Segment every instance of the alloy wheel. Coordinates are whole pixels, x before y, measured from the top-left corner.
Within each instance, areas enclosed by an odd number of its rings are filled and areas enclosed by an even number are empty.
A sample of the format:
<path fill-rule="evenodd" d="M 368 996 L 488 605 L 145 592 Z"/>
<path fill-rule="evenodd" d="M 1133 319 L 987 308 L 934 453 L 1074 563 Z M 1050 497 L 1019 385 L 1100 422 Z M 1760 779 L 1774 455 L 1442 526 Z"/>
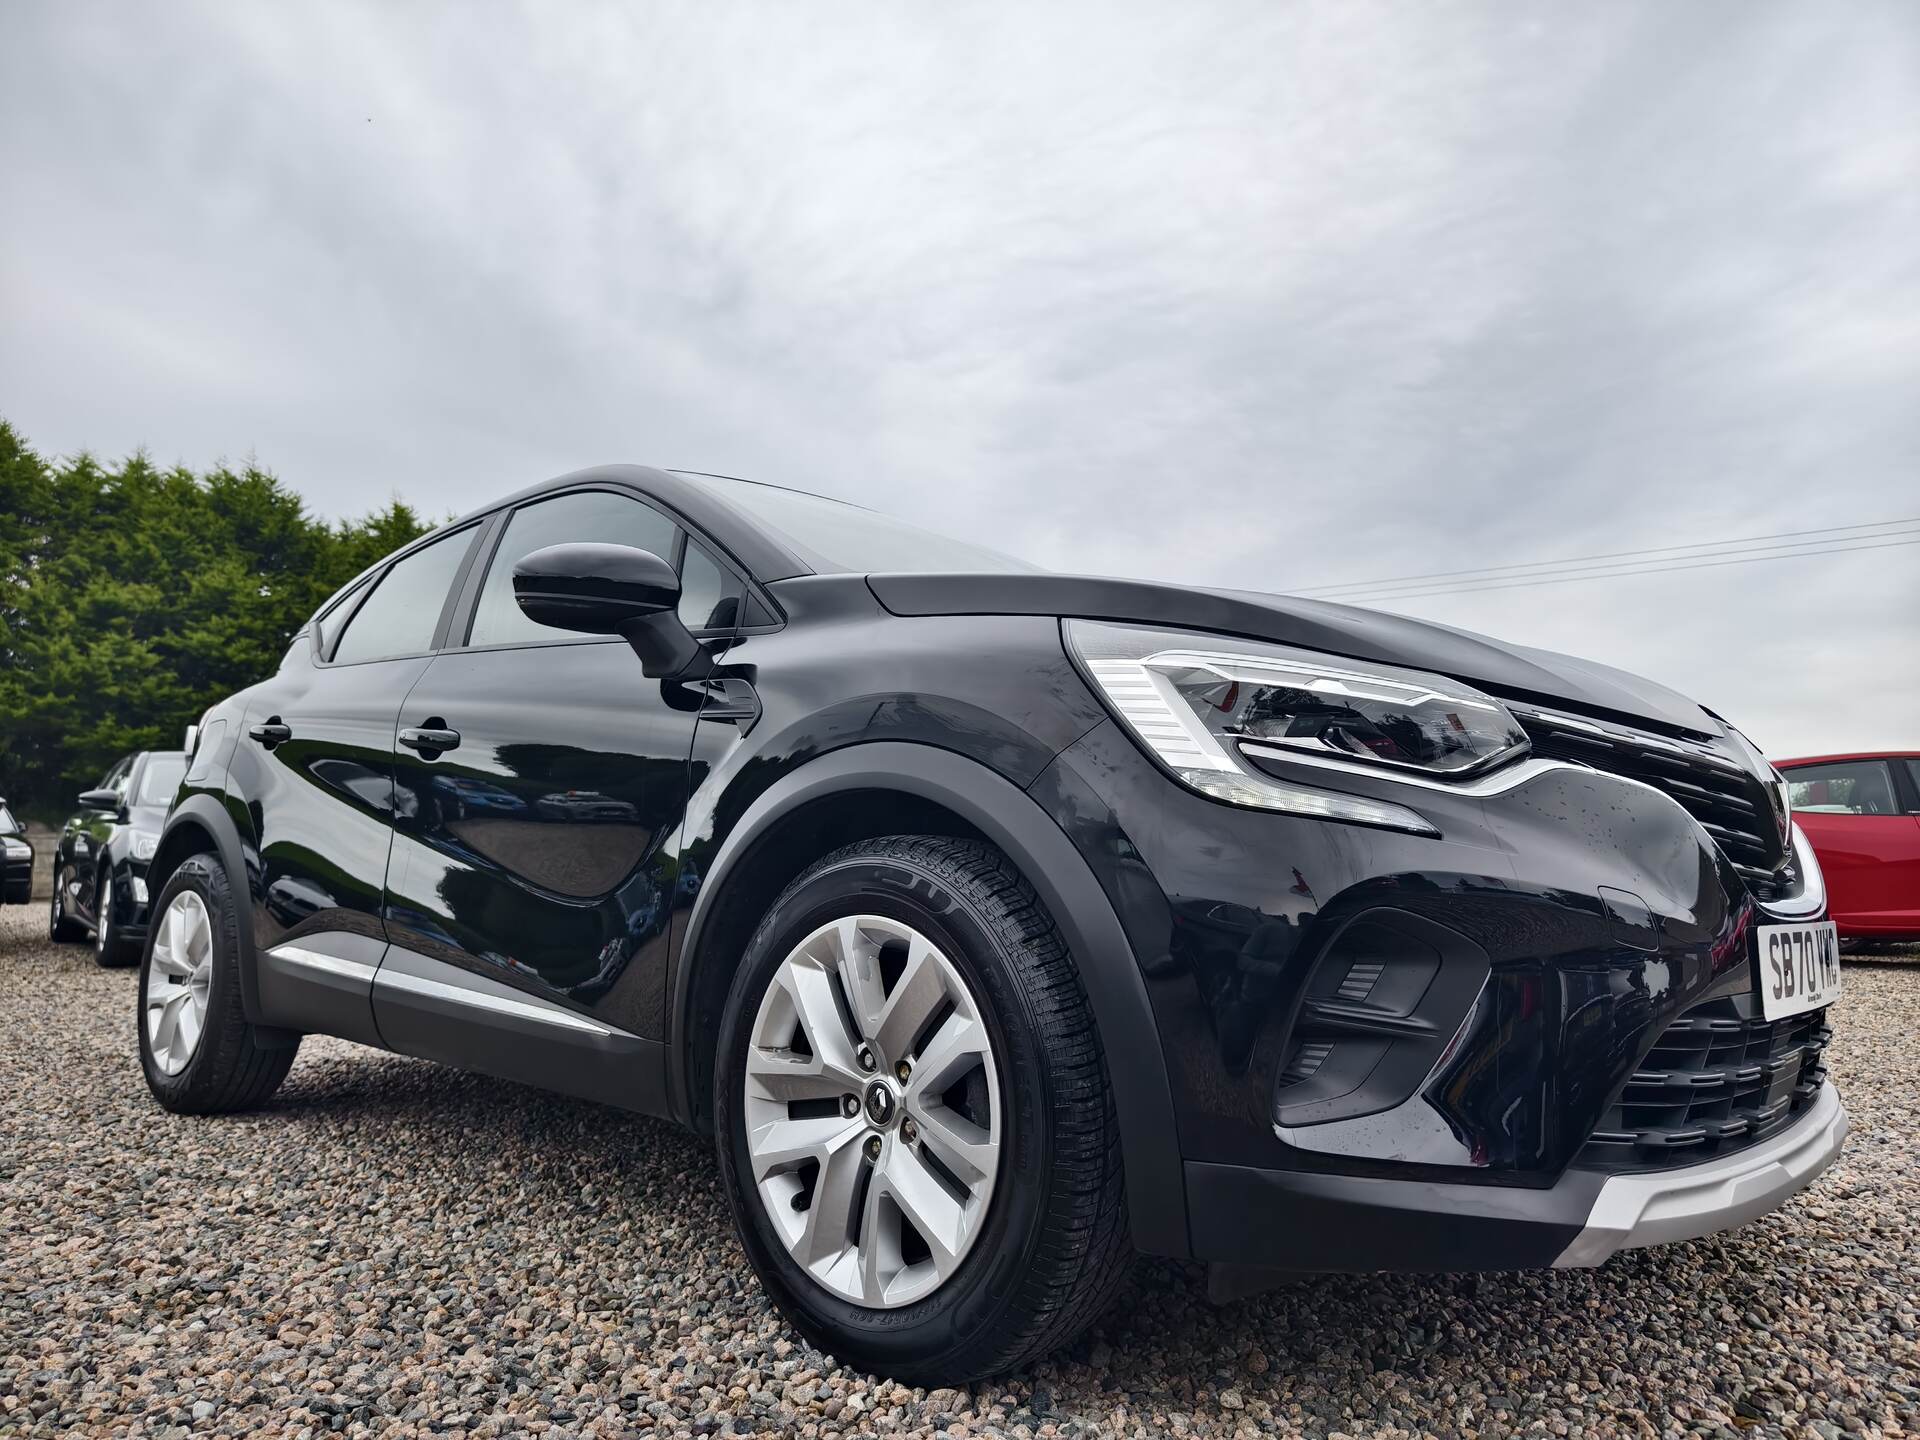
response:
<path fill-rule="evenodd" d="M 955 1272 L 982 1230 L 999 1170 L 1003 1125 L 993 1045 L 978 1006 L 960 971 L 929 939 L 901 921 L 865 914 L 833 920 L 804 938 L 774 971 L 756 1016 L 747 1053 L 743 1108 L 754 1185 L 773 1226 L 796 1263 L 829 1292 L 870 1308 L 896 1308 L 926 1297 Z"/>
<path fill-rule="evenodd" d="M 148 954 L 144 1016 L 152 1057 L 160 1070 L 170 1075 L 179 1073 L 191 1059 L 205 1024 L 212 970 L 212 925 L 202 896 L 192 890 L 181 890 L 173 899 L 158 926 Z"/>

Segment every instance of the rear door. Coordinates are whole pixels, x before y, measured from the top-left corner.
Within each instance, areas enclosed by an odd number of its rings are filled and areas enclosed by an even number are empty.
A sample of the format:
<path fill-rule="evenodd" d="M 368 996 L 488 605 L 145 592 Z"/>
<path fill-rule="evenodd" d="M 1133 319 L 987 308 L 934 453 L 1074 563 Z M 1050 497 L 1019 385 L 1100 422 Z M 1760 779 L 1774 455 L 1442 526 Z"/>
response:
<path fill-rule="evenodd" d="M 405 553 L 325 613 L 289 651 L 277 675 L 251 690 L 228 775 L 229 790 L 244 804 L 251 820 L 251 921 L 259 952 L 289 947 L 306 957 L 350 957 L 370 974 L 385 940 L 380 910 L 395 804 L 393 757 L 395 725 L 402 699 L 426 670 L 479 527 L 472 524 Z"/>
<path fill-rule="evenodd" d="M 374 997 L 381 1031 L 394 1048 L 592 1095 L 636 1069 L 621 1056 L 635 1037 L 657 1040 L 677 858 L 673 841 L 686 804 L 689 755 L 700 698 L 698 689 L 649 678 L 624 640 L 576 635 L 536 625 L 521 615 L 510 588 L 513 563 L 535 548 L 590 539 L 644 548 L 683 566 L 684 613 L 698 633 L 727 634 L 743 588 L 734 572 L 697 544 L 685 561 L 685 533 L 667 513 L 618 488 L 587 487 L 525 503 L 499 521 L 487 562 L 475 566 L 469 619 L 409 694 L 402 711 L 397 783 L 413 802 L 397 814 L 384 915 L 392 943 Z M 436 732 L 446 748 L 420 745 L 414 731 Z"/>
<path fill-rule="evenodd" d="M 1794 818 L 1813 844 L 1827 883 L 1830 909 L 1844 934 L 1860 936 L 1920 927 L 1920 824 L 1913 815 L 1907 775 L 1887 759 L 1856 759 L 1793 767 L 1782 772 L 1789 783 Z"/>

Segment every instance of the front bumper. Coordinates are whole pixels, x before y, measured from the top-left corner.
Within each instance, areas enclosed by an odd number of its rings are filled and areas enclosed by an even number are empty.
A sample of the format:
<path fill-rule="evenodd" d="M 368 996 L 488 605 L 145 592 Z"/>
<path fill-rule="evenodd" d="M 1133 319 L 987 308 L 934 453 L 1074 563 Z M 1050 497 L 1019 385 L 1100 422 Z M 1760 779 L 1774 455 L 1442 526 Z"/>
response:
<path fill-rule="evenodd" d="M 1850 1121 L 1830 1084 L 1810 1111 L 1785 1132 L 1746 1150 L 1704 1164 L 1623 1176 L 1573 1168 L 1547 1189 L 1296 1174 L 1272 1170 L 1188 1163 L 1187 1184 L 1197 1259 L 1209 1262 L 1211 1292 L 1221 1300 L 1258 1290 L 1283 1273 L 1389 1270 L 1419 1272 L 1487 1271 L 1595 1266 L 1619 1251 L 1709 1235 L 1736 1227 L 1777 1209 L 1813 1182 L 1840 1154 Z"/>
<path fill-rule="evenodd" d="M 1110 724 L 1096 728 L 1056 759 L 1031 790 L 1075 842 L 1113 902 L 1145 976 L 1173 1095 L 1189 1207 L 1189 1255 L 1202 1260 L 1317 1270 L 1533 1268 L 1595 1262 L 1621 1247 L 1725 1228 L 1775 1204 L 1826 1163 L 1845 1128 L 1831 1090 L 1804 1095 L 1788 1128 L 1693 1167 L 1678 1147 L 1664 1167 L 1643 1152 L 1604 1167 L 1582 1149 L 1668 1027 L 1682 1015 L 1717 1013 L 1754 989 L 1753 928 L 1773 920 L 1705 829 L 1668 794 L 1628 778 L 1565 763 L 1534 766 L 1479 794 L 1435 786 L 1416 802 L 1439 839 L 1236 809 L 1186 792 Z M 1808 887 L 1775 907 L 1811 921 L 1824 907 Z M 1406 803 L 1408 787 L 1382 779 L 1363 792 Z M 1786 1136 L 1810 1145 L 1819 1162 L 1777 1148 Z"/>
<path fill-rule="evenodd" d="M 1579 1234 L 1554 1263 L 1562 1267 L 1595 1266 L 1620 1250 L 1695 1238 L 1739 1226 L 1774 1210 L 1807 1186 L 1838 1157 L 1851 1124 L 1835 1089 L 1828 1084 L 1805 1116 L 1789 1129 L 1767 1141 L 1707 1163 L 1663 1171 L 1613 1175 L 1606 1179 Z"/>
<path fill-rule="evenodd" d="M 0 871 L 0 903 L 27 904 L 31 900 L 33 864 L 33 855 L 20 858 L 6 858 Z"/>

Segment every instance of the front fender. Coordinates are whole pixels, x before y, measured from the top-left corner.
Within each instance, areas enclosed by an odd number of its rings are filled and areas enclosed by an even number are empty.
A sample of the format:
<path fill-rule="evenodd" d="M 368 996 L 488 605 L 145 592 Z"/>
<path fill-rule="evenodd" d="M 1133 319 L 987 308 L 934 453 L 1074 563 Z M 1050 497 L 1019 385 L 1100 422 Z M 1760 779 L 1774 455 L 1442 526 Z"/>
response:
<path fill-rule="evenodd" d="M 1143 976 L 1115 912 L 1088 865 L 1059 827 L 1025 792 L 989 768 L 951 752 L 911 743 L 873 742 L 836 750 L 781 777 L 754 801 L 722 841 L 689 913 L 670 983 L 670 1081 L 674 1114 L 691 1121 L 688 1040 L 694 977 L 703 962 L 702 941 L 726 895 L 728 882 L 758 841 L 791 812 L 840 792 L 879 790 L 909 795 L 945 807 L 981 832 L 1021 870 L 1059 925 L 1080 971 L 1102 1037 L 1120 1130 L 1132 1229 L 1136 1247 L 1149 1254 L 1188 1255 L 1184 1180 L 1167 1071 Z"/>
<path fill-rule="evenodd" d="M 201 792 L 178 802 L 168 814 L 149 868 L 150 928 L 158 922 L 157 909 L 160 893 L 176 868 L 191 855 L 212 849 L 223 865 L 235 903 L 242 908 L 237 927 L 240 947 L 238 961 L 244 1013 L 251 1024 L 262 1025 L 258 994 L 252 908 L 253 888 L 245 861 L 245 846 L 231 816 L 212 792 Z"/>

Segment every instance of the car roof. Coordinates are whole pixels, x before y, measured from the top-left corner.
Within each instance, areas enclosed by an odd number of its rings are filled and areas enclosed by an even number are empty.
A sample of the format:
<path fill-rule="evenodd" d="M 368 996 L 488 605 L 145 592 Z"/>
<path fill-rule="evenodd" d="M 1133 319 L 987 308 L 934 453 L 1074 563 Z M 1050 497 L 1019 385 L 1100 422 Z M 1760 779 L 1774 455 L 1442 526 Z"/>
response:
<path fill-rule="evenodd" d="M 1772 763 L 1780 769 L 1839 762 L 1891 759 L 1920 759 L 1920 751 L 1883 750 L 1846 752 L 1776 760 Z"/>

